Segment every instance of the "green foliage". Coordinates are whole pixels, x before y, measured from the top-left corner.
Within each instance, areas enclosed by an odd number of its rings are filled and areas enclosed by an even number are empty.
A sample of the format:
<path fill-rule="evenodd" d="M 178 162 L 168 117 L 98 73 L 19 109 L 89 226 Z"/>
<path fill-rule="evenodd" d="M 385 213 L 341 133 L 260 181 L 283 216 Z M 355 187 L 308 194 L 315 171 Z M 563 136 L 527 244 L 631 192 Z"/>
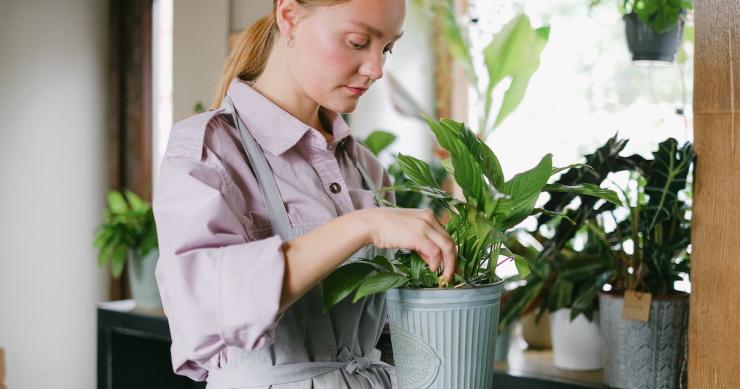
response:
<path fill-rule="evenodd" d="M 503 306 L 501 320 L 505 326 L 528 310 L 536 309 L 553 311 L 563 308 L 572 308 L 572 319 L 582 314 L 591 320 L 598 295 L 604 284 L 610 283 L 615 290 L 636 289 L 649 292 L 657 296 L 673 293 L 673 283 L 680 278 L 679 274 L 689 272 L 688 247 L 690 243 L 689 203 L 679 199 L 679 193 L 687 188 L 687 178 L 694 156 L 690 143 L 680 146 L 673 138 L 663 142 L 650 160 L 634 155 L 625 158 L 619 155 L 628 141 L 614 138 L 585 158 L 590 169 L 572 170 L 561 177 L 556 185 L 567 187 L 576 182 L 589 186 L 605 180 L 611 172 L 629 171 L 634 178 L 631 191 L 622 189 L 622 201 L 618 203 L 597 201 L 594 197 L 582 195 L 569 190 L 555 192 L 544 208 L 551 212 L 540 215 L 540 226 L 547 224 L 554 228 L 554 235 L 546 240 L 537 232 L 533 233 L 542 245 L 542 249 L 523 252 L 521 247 L 511 250 L 525 256 L 531 269 L 540 268 L 538 272 L 532 271 L 526 278 L 528 288 L 515 290 L 508 304 Z M 606 233 L 599 221 L 608 216 L 616 217 L 617 210 L 627 210 L 629 216 L 618 223 L 614 231 Z M 586 242 L 582 249 L 574 251 L 573 240 L 577 235 Z M 550 215 L 567 214 L 574 223 Z M 627 242 L 635 248 L 629 255 L 624 247 Z M 580 204 L 577 208 L 568 207 L 577 199 Z M 600 196 L 605 199 L 611 196 Z"/>
<path fill-rule="evenodd" d="M 392 260 L 381 257 L 368 261 L 361 261 L 343 266 L 324 281 L 324 305 L 327 310 L 355 291 L 354 302 L 367 295 L 402 286 L 417 288 L 446 287 L 470 287 L 498 282 L 495 272 L 498 259 L 502 256 L 513 258 L 519 269 L 530 268 L 533 275 L 549 270 L 506 248 L 506 232 L 529 216 L 539 212 L 534 206 L 545 189 L 550 176 L 564 169 L 553 169 L 551 156 L 547 155 L 533 168 L 504 181 L 504 174 L 493 151 L 463 123 L 445 119 L 436 121 L 425 118 L 441 147 L 451 154 L 451 162 L 446 163 L 464 193 L 464 202 L 454 199 L 441 189 L 428 163 L 409 156 L 398 155 L 398 163 L 407 180 L 405 190 L 421 193 L 447 211 L 450 217 L 445 227 L 456 245 L 458 256 L 458 270 L 450 284 L 441 277 L 443 268 L 434 273 L 416 252 L 398 251 Z M 569 193 L 591 194 L 614 199 L 614 193 L 572 183 Z"/>
<path fill-rule="evenodd" d="M 582 252 L 573 252 L 572 240 L 578 232 L 585 233 L 584 225 L 598 215 L 611 210 L 622 204 L 615 193 L 599 188 L 610 174 L 632 169 L 643 159 L 638 156 L 626 157 L 619 156 L 629 141 L 618 139 L 616 135 L 591 154 L 587 155 L 582 168 L 569 170 L 554 183 L 544 187 L 550 192 L 550 198 L 544 205 L 538 220 L 538 230 L 545 225 L 551 225 L 554 230 L 553 236 L 545 240 L 538 232 L 533 234 L 542 245 L 541 249 L 521 245 L 511 250 L 525 257 L 531 268 L 540 268 L 539 272 L 533 272 L 526 277 L 528 287 L 515 290 L 508 303 L 502 306 L 501 319 L 502 325 L 508 325 L 526 312 L 536 308 L 554 310 L 571 307 L 574 317 L 581 314 L 592 319 L 593 303 L 602 284 L 594 287 L 593 281 L 601 275 L 597 266 L 580 267 L 585 261 L 593 259 L 592 249 Z M 566 270 L 566 277 L 561 277 L 561 270 Z M 570 207 L 574 202 L 579 203 L 578 207 Z"/>
<path fill-rule="evenodd" d="M 393 162 L 388 166 L 387 170 L 396 189 L 394 192 L 397 206 L 403 208 L 431 208 L 436 214 L 440 213 L 442 206 L 437 202 L 430 201 L 430 197 L 425 197 L 421 192 L 402 189 L 409 186 L 409 183 L 401 168 L 402 167 L 397 155 Z M 376 156 L 386 149 L 396 140 L 396 136 L 389 132 L 380 130 L 376 130 L 369 135 L 362 143 Z M 435 183 L 442 183 L 447 179 L 448 175 L 444 167 L 440 163 L 437 162 L 429 164 L 430 174 Z"/>
<path fill-rule="evenodd" d="M 130 191 L 124 189 L 123 193 L 116 191 L 109 191 L 107 197 L 107 208 L 104 213 L 104 221 L 99 227 L 95 237 L 93 245 L 98 249 L 98 262 L 100 266 L 110 262 L 111 273 L 115 278 L 119 278 L 124 266 L 130 250 L 134 250 L 137 254 L 143 257 L 158 246 L 156 227 L 151 205 Z"/>
<path fill-rule="evenodd" d="M 550 26 L 533 29 L 527 15 L 518 15 L 503 27 L 501 31 L 496 34 L 484 50 L 485 63 L 489 81 L 484 93 L 485 99 L 485 108 L 481 122 L 482 138 L 485 139 L 488 133 L 499 126 L 518 106 L 523 99 L 530 80 L 540 65 L 540 55 L 549 40 Z M 508 77 L 511 81 L 505 92 L 501 106 L 493 123 L 489 123 L 489 118 L 492 114 L 493 101 L 492 97 L 494 89 Z"/>
<path fill-rule="evenodd" d="M 682 200 L 679 193 L 688 189 L 688 181 L 695 156 L 692 145 L 688 142 L 680 146 L 676 140 L 671 138 L 661 143 L 658 150 L 653 153 L 653 159 L 644 163 L 633 182 L 635 189 L 631 192 L 624 190 L 623 194 L 630 215 L 618 224 L 616 229 L 607 235 L 605 241 L 615 247 L 610 260 L 612 275 L 609 281 L 617 290 L 625 289 L 646 291 L 658 296 L 668 295 L 674 292 L 673 284 L 680 279 L 680 273 L 688 273 L 690 265 L 688 251 L 691 233 L 690 222 L 691 203 L 689 199 Z M 624 248 L 625 241 L 634 246 L 630 254 Z"/>
<path fill-rule="evenodd" d="M 485 47 L 483 53 L 485 73 L 478 74 L 473 59 L 471 46 L 465 34 L 465 27 L 459 24 L 455 15 L 453 3 L 449 0 L 416 0 L 417 4 L 439 15 L 443 22 L 443 31 L 450 55 L 461 64 L 471 82 L 477 88 L 478 98 L 486 103 L 479 119 L 477 135 L 482 139 L 487 139 L 488 135 L 500 125 L 520 104 L 524 97 L 530 80 L 540 65 L 540 56 L 549 39 L 550 26 L 533 28 L 528 17 L 522 14 L 517 15 L 503 27 L 501 31 L 491 37 L 491 41 Z M 504 80 L 510 80 L 497 111 L 494 108 L 493 93 L 496 88 L 502 85 Z M 486 77 L 488 81 L 486 85 L 479 88 L 479 80 Z"/>

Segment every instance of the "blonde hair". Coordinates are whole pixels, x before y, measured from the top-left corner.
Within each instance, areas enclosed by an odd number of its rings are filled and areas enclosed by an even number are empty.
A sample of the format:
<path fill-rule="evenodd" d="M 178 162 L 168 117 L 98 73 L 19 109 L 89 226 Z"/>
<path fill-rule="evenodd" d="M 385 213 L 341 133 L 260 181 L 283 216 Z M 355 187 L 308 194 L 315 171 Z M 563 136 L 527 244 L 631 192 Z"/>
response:
<path fill-rule="evenodd" d="M 272 49 L 278 29 L 276 18 L 276 8 L 277 0 L 273 0 L 273 11 L 269 14 L 262 17 L 239 35 L 223 67 L 219 78 L 216 96 L 211 108 L 218 108 L 225 97 L 231 82 L 235 77 L 248 81 L 255 79 L 263 72 Z M 295 0 L 302 6 L 308 8 L 319 6 L 330 6 L 342 3 L 350 0 Z"/>

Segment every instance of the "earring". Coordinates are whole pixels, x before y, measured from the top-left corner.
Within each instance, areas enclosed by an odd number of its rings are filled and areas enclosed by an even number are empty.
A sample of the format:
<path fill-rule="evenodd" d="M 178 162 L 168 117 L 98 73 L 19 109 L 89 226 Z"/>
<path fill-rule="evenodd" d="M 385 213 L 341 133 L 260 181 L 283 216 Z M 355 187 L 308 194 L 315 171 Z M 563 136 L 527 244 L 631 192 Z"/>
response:
<path fill-rule="evenodd" d="M 291 36 L 288 40 L 286 45 L 288 48 L 292 48 L 294 45 L 294 38 Z"/>

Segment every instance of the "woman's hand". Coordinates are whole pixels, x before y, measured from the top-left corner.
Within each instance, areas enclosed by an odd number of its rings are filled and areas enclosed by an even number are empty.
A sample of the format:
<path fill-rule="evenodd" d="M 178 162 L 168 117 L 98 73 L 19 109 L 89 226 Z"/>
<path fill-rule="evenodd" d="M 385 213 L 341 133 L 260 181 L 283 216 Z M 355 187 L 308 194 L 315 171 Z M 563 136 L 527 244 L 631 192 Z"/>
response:
<path fill-rule="evenodd" d="M 449 235 L 438 221 L 434 213 L 430 210 L 391 208 L 370 208 L 357 211 L 357 216 L 362 219 L 367 232 L 367 242 L 381 248 L 415 250 L 429 266 L 432 271 L 438 271 L 440 265 L 444 264 L 444 271 L 443 276 L 450 282 L 456 269 L 457 258 L 456 247 Z"/>

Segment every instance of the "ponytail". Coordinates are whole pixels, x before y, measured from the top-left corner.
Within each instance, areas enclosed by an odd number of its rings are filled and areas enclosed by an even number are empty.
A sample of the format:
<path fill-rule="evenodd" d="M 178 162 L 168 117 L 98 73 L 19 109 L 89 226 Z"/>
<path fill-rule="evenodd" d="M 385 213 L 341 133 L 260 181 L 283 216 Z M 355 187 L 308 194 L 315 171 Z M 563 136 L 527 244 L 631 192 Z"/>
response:
<path fill-rule="evenodd" d="M 212 108 L 218 108 L 225 97 L 232 80 L 236 77 L 246 80 L 254 80 L 263 72 L 273 45 L 274 37 L 278 29 L 274 11 L 259 19 L 250 28 L 246 29 L 240 34 L 225 63 L 220 75 L 216 97 L 213 102 Z"/>
<path fill-rule="evenodd" d="M 217 93 L 211 108 L 219 108 L 227 93 L 231 81 L 236 77 L 248 81 L 256 79 L 264 70 L 272 48 L 278 29 L 275 12 L 277 1 L 273 0 L 273 12 L 261 18 L 250 27 L 240 34 L 226 61 L 220 75 Z M 318 6 L 330 6 L 342 3 L 350 0 L 297 0 L 298 4 L 307 8 Z"/>

